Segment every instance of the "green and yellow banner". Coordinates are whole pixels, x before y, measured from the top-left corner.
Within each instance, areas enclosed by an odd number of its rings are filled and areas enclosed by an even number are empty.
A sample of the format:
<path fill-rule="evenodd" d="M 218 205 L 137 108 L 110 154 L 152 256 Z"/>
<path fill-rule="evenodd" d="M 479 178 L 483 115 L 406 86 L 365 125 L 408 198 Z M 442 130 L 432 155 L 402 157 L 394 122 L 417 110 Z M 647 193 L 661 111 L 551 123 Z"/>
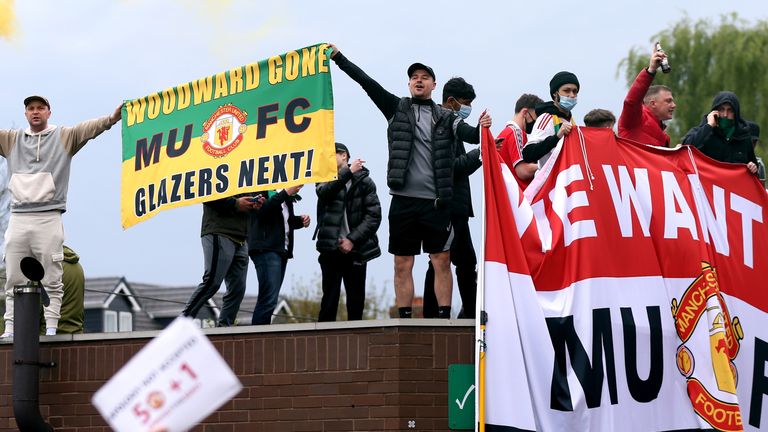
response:
<path fill-rule="evenodd" d="M 121 218 L 124 229 L 150 218 L 160 211 L 251 191 L 288 187 L 293 185 L 332 180 L 337 174 L 334 141 L 333 97 L 327 44 L 317 44 L 176 86 L 125 103 L 122 112 L 122 171 Z"/>

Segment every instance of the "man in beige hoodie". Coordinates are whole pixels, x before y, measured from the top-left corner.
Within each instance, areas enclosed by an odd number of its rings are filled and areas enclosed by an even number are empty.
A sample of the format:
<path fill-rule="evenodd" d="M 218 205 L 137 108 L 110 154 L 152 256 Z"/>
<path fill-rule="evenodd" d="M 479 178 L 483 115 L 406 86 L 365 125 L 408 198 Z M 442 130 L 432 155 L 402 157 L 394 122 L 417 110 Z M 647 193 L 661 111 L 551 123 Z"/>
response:
<path fill-rule="evenodd" d="M 71 159 L 86 143 L 108 129 L 121 119 L 121 105 L 110 115 L 83 122 L 73 127 L 58 127 L 47 123 L 51 115 L 50 103 L 45 97 L 34 95 L 24 99 L 25 116 L 29 124 L 27 129 L 10 130 L 0 129 L 0 155 L 6 157 L 11 175 L 8 188 L 11 192 L 11 215 L 6 237 L 5 261 L 7 271 L 6 294 L 5 331 L 0 337 L 12 337 L 14 329 L 13 286 L 27 282 L 18 266 L 23 257 L 32 256 L 42 263 L 45 270 L 45 276 L 42 281 L 50 299 L 50 305 L 44 309 L 46 325 L 46 334 L 56 334 L 63 292 L 62 281 L 63 242 L 64 238 L 61 214 L 65 211 Z"/>

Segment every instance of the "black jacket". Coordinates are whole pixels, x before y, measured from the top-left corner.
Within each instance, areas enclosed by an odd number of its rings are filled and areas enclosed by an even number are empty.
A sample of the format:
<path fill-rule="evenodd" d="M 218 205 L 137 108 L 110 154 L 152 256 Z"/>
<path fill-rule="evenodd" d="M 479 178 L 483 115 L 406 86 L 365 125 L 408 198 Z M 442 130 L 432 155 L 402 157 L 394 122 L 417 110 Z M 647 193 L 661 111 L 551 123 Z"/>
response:
<path fill-rule="evenodd" d="M 381 207 L 376 191 L 375 183 L 369 176 L 369 171 L 365 168 L 353 174 L 346 165 L 339 171 L 338 180 L 317 184 L 316 189 L 318 198 L 317 213 L 318 226 L 316 230 L 317 242 L 316 247 L 319 252 L 331 252 L 338 251 L 338 244 L 343 217 L 345 211 L 350 232 L 346 237 L 354 244 L 351 254 L 359 256 L 362 261 L 366 262 L 381 255 L 378 240 L 376 234 L 381 222 Z M 346 184 L 351 180 L 351 185 L 347 191 Z"/>
<path fill-rule="evenodd" d="M 395 191 L 404 187 L 414 147 L 416 118 L 411 108 L 412 104 L 425 102 L 406 97 L 400 99 L 393 117 L 387 130 L 389 146 L 389 155 L 387 175 L 387 183 L 390 188 Z M 430 100 L 432 115 L 432 168 L 434 173 L 435 189 L 437 193 L 437 203 L 443 205 L 450 202 L 452 198 L 454 150 L 455 137 L 453 131 L 453 122 L 456 118 L 455 114 L 450 111 L 439 106 Z"/>
<path fill-rule="evenodd" d="M 724 91 L 717 94 L 713 99 L 712 110 L 724 103 L 730 103 L 735 113 L 735 130 L 730 140 L 726 136 L 722 129 L 718 127 L 713 128 L 707 122 L 707 116 L 705 115 L 700 125 L 689 130 L 683 138 L 681 143 L 693 145 L 706 155 L 716 160 L 724 162 L 745 164 L 751 162 L 757 164 L 757 160 L 752 143 L 749 128 L 740 114 L 740 105 L 737 96 L 731 92 Z"/>
<path fill-rule="evenodd" d="M 210 234 L 214 234 L 223 235 L 241 244 L 246 241 L 247 230 L 248 226 L 248 212 L 243 212 L 237 211 L 237 198 L 245 196 L 251 196 L 254 194 L 241 194 L 233 196 L 203 203 L 203 214 L 201 226 L 201 237 Z"/>
<path fill-rule="evenodd" d="M 248 233 L 248 246 L 250 255 L 261 252 L 269 251 L 281 253 L 287 258 L 293 258 L 294 230 L 303 228 L 303 224 L 300 216 L 295 216 L 293 206 L 296 197 L 290 196 L 282 190 L 267 199 L 260 209 L 253 210 L 250 215 Z M 288 221 L 288 248 L 285 247 L 285 223 L 282 211 L 282 203 L 286 203 L 289 214 Z M 265 190 L 262 194 L 267 195 Z"/>
<path fill-rule="evenodd" d="M 471 195 L 469 176 L 482 166 L 482 162 L 480 158 L 480 149 L 478 148 L 466 152 L 462 142 L 456 142 L 454 169 L 454 188 L 453 199 L 451 203 L 451 211 L 453 216 L 458 216 L 464 218 L 474 217 Z"/>
<path fill-rule="evenodd" d="M 339 52 L 332 58 L 338 67 L 359 84 L 390 123 L 388 128 L 389 154 L 387 181 L 389 187 L 395 191 L 403 187 L 413 152 L 416 120 L 410 107 L 415 103 L 427 103 L 432 105 L 433 120 L 432 135 L 433 152 L 432 161 L 438 205 L 445 205 L 450 202 L 452 196 L 453 176 L 454 140 L 458 139 L 464 142 L 476 144 L 480 142 L 479 126 L 473 127 L 460 120 L 457 125 L 455 135 L 453 123 L 456 119 L 456 114 L 439 106 L 432 101 L 416 101 L 409 97 L 400 98 L 389 92 Z"/>
<path fill-rule="evenodd" d="M 523 147 L 522 155 L 524 162 L 531 163 L 536 162 L 547 154 L 556 146 L 560 139 L 556 134 L 546 138 L 538 143 L 532 143 L 530 142 Z M 570 121 L 573 115 L 569 112 L 567 114 L 563 112 L 555 105 L 553 101 L 549 101 L 541 104 L 536 105 L 535 109 L 537 116 L 539 116 L 545 113 L 563 118 Z"/>

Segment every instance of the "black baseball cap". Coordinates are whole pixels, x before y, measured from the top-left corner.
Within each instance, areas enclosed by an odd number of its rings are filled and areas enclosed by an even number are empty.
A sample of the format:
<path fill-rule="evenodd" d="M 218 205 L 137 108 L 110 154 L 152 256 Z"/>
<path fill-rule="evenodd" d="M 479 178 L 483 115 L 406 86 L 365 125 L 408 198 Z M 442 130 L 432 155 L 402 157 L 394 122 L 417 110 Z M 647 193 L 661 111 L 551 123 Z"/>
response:
<path fill-rule="evenodd" d="M 416 70 L 423 70 L 427 71 L 428 74 L 432 76 L 433 80 L 437 80 L 434 72 L 432 68 L 422 63 L 418 62 L 417 62 L 415 63 L 414 63 L 410 66 L 409 67 L 407 71 L 408 77 L 410 78 Z"/>
<path fill-rule="evenodd" d="M 37 95 L 32 95 L 24 99 L 24 104 L 25 108 L 32 102 L 37 101 L 42 103 L 46 105 L 48 107 L 49 111 L 51 107 L 49 101 L 44 97 Z"/>
<path fill-rule="evenodd" d="M 335 144 L 335 148 L 337 153 L 344 152 L 349 156 L 350 153 L 349 152 L 347 146 L 342 143 L 336 142 Z"/>

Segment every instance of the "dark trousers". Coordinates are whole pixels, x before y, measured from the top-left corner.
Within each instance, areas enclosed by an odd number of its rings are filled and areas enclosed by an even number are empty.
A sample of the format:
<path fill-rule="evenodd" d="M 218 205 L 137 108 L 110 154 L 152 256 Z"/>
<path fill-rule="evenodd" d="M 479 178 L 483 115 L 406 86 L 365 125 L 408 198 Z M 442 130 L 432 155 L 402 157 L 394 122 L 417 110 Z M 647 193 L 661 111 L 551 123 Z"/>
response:
<path fill-rule="evenodd" d="M 343 279 L 346 295 L 347 316 L 349 320 L 361 320 L 363 315 L 365 296 L 366 271 L 367 265 L 357 257 L 339 252 L 322 252 L 318 258 L 322 274 L 322 287 L 323 293 L 318 321 L 335 321 L 340 297 L 341 284 Z"/>
<path fill-rule="evenodd" d="M 260 325 L 271 324 L 274 310 L 278 302 L 280 290 L 285 274 L 287 263 L 287 258 L 282 254 L 270 251 L 251 253 L 250 257 L 256 270 L 259 284 L 257 303 L 254 310 L 251 323 L 253 325 Z"/>
<path fill-rule="evenodd" d="M 468 223 L 468 218 L 452 216 L 452 220 L 455 236 L 450 251 L 450 259 L 455 268 L 457 284 L 462 302 L 462 311 L 459 315 L 460 318 L 475 318 L 475 309 L 477 285 L 477 257 L 473 246 Z M 438 318 L 438 306 L 434 290 L 434 270 L 430 261 L 425 277 L 424 292 L 424 303 L 423 310 L 425 318 Z"/>
<path fill-rule="evenodd" d="M 248 258 L 247 245 L 237 243 L 225 236 L 213 234 L 207 234 L 201 238 L 204 257 L 205 269 L 202 281 L 192 295 L 182 312 L 184 316 L 196 317 L 200 309 L 207 304 L 208 300 L 216 294 L 220 287 L 222 282 L 226 282 L 226 292 L 223 299 L 223 305 L 218 321 L 219 326 L 234 326 L 246 288 L 246 281 Z"/>

